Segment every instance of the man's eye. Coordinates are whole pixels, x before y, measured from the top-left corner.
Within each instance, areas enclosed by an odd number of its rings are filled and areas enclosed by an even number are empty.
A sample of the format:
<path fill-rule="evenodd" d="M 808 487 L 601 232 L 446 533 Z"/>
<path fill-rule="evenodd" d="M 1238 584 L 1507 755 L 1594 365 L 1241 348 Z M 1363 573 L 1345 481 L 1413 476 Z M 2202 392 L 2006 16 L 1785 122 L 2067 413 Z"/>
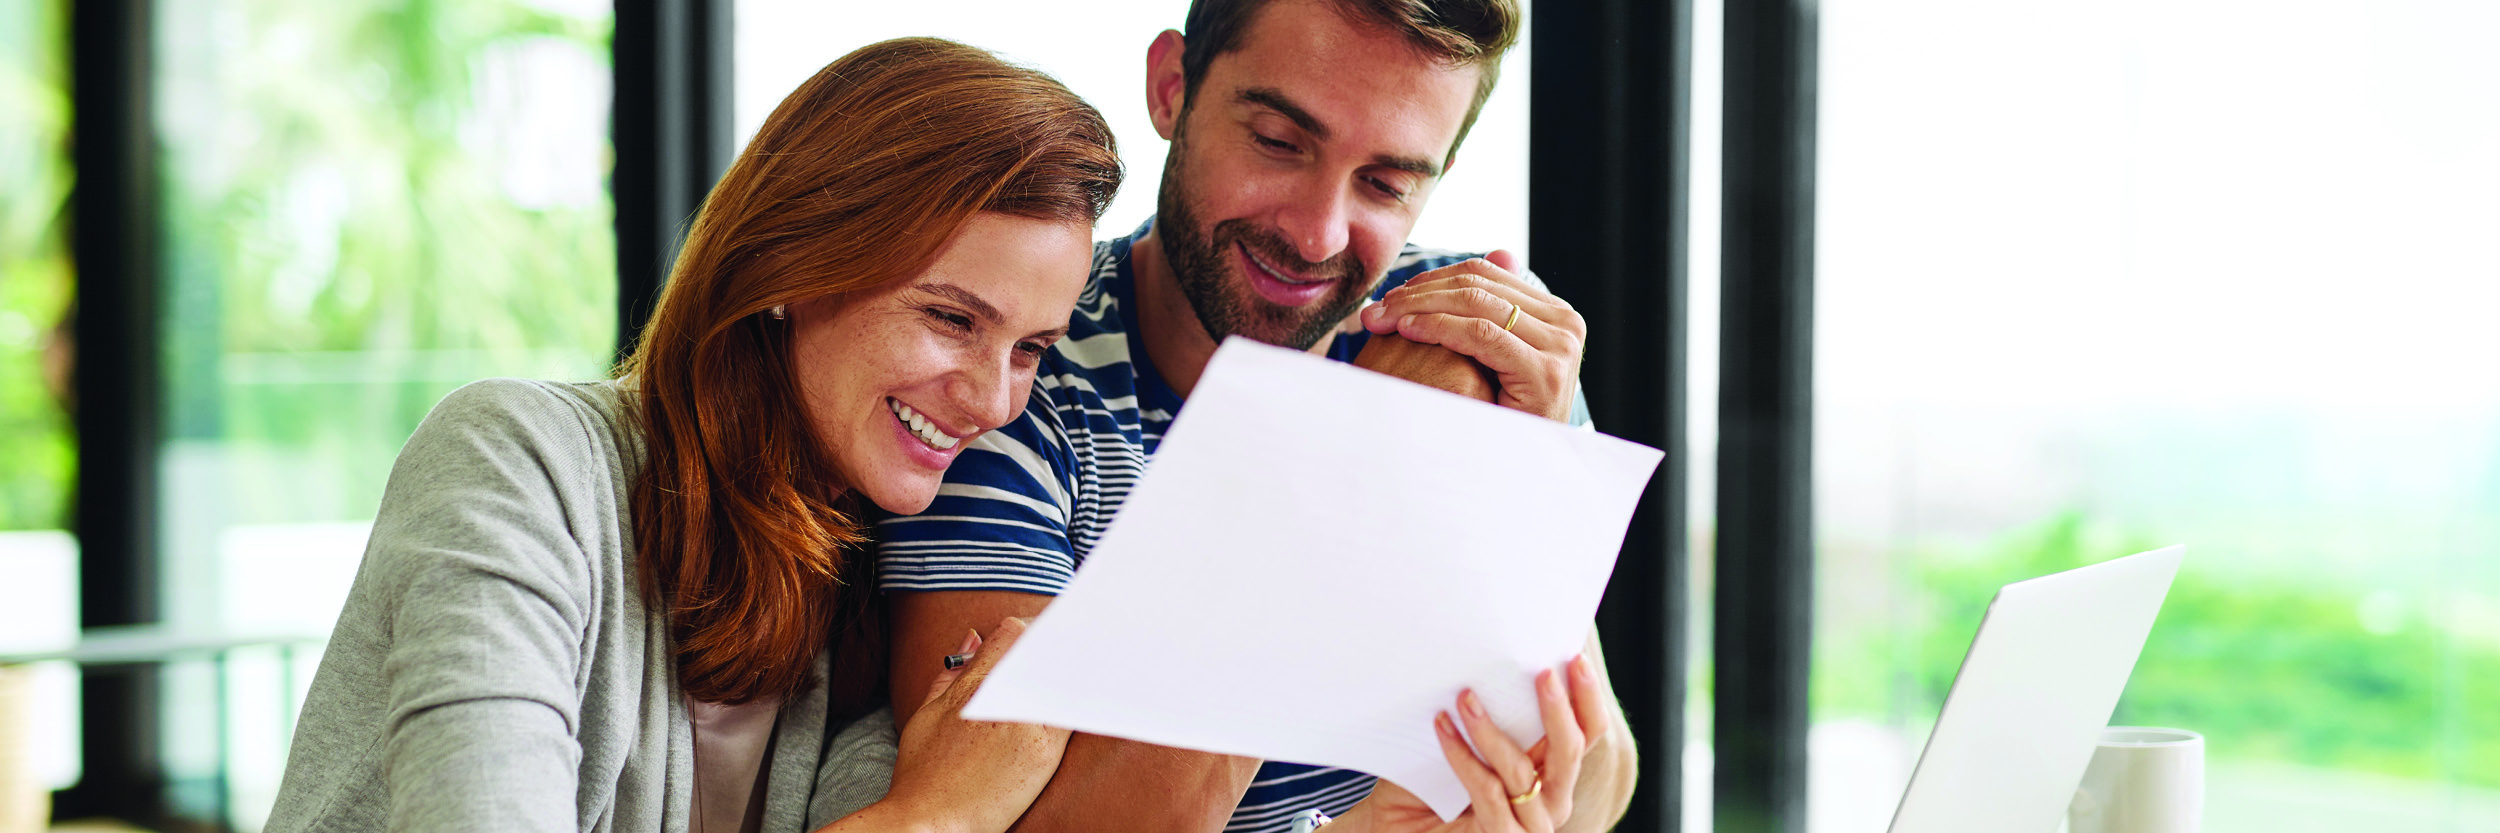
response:
<path fill-rule="evenodd" d="M 1298 153 L 1299 148 L 1294 144 L 1262 135 L 1254 134 L 1254 140 L 1259 144 L 1264 147 L 1283 152 Z"/>
<path fill-rule="evenodd" d="M 1372 176 L 1366 180 L 1384 196 L 1397 201 L 1404 201 L 1407 196 L 1406 192 L 1395 187 L 1386 181 Z"/>

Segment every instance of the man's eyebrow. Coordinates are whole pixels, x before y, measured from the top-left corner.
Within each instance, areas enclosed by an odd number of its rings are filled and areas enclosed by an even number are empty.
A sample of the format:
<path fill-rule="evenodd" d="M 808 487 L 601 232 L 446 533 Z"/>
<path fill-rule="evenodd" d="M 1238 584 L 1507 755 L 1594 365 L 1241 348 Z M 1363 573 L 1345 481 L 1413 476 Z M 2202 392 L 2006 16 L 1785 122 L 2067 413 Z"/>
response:
<path fill-rule="evenodd" d="M 1003 316 L 995 307 L 974 293 L 954 284 L 939 282 L 915 284 L 914 289 L 951 300 L 966 307 L 977 316 L 993 324 L 1003 323 Z"/>
<path fill-rule="evenodd" d="M 1275 88 L 1251 87 L 1240 90 L 1235 96 L 1238 102 L 1271 110 L 1294 122 L 1300 129 L 1323 141 L 1330 139 L 1332 134 L 1328 127 Z M 1424 157 L 1392 155 L 1373 156 L 1373 164 L 1427 178 L 1438 178 L 1442 173 L 1441 164 Z"/>
<path fill-rule="evenodd" d="M 1373 164 L 1414 174 L 1426 178 L 1438 178 L 1442 173 L 1440 165 L 1426 158 L 1409 156 L 1377 155 L 1373 159 Z"/>
<path fill-rule="evenodd" d="M 1332 137 L 1329 128 L 1278 90 L 1265 87 L 1251 87 L 1240 90 L 1235 97 L 1239 102 L 1272 110 L 1292 121 L 1304 131 L 1323 141 Z"/>

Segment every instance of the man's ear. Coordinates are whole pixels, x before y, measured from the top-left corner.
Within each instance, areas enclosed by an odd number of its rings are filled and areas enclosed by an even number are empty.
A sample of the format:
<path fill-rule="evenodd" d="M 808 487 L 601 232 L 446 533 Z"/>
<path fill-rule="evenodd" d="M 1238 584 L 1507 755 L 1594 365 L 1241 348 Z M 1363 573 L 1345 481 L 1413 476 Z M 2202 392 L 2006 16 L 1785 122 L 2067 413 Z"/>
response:
<path fill-rule="evenodd" d="M 1181 112 L 1186 108 L 1186 83 L 1182 62 L 1184 44 L 1181 32 L 1167 29 L 1160 33 L 1150 45 L 1147 58 L 1146 93 L 1148 113 L 1159 135 L 1168 141 L 1176 137 Z"/>

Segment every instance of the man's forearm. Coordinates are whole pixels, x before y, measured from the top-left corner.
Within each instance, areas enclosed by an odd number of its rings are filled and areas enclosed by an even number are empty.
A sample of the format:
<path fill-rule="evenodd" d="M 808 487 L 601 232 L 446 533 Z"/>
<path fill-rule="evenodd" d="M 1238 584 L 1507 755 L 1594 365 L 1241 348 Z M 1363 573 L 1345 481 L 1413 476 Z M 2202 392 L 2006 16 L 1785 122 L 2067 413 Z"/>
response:
<path fill-rule="evenodd" d="M 1255 775 L 1261 761 L 1167 747 L 1095 735 L 1077 734 L 1071 739 L 1058 770 L 1040 796 L 1012 829 L 1016 833 L 1087 833 L 1091 831 L 1132 831 L 1151 833 L 1222 830 Z"/>

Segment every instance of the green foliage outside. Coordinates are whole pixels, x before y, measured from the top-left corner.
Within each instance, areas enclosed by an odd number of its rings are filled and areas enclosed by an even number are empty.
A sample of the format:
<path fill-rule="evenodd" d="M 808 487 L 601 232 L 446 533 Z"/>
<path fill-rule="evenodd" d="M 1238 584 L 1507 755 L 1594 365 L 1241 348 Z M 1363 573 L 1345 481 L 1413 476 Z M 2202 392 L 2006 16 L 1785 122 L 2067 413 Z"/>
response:
<path fill-rule="evenodd" d="M 615 334 L 612 212 L 605 198 L 551 206 L 517 205 L 501 182 L 499 135 L 479 129 L 496 97 L 534 83 L 525 64 L 496 85 L 493 66 L 528 47 L 567 46 L 605 70 L 610 21 L 569 17 L 516 0 L 413 0 L 385 3 L 320 0 L 169 0 L 158 5 L 157 106 L 163 180 L 166 425 L 168 446 L 213 443 L 224 459 L 230 523 L 350 519 L 370 514 L 398 445 L 438 398 L 463 382 L 494 375 L 594 378 L 603 374 Z M 0 0 L 0 148 L 0 467 L 0 530 L 61 527 L 76 467 L 67 415 L 44 379 L 44 349 L 72 294 L 65 211 L 72 173 L 67 156 L 66 7 L 55 0 Z M 574 149 L 607 164 L 605 145 Z"/>
<path fill-rule="evenodd" d="M 53 529 L 66 525 L 74 453 L 67 413 L 44 373 L 46 348 L 65 312 L 72 286 L 66 246 L 66 200 L 71 182 L 66 145 L 68 114 L 63 30 L 65 6 L 56 0 L 0 0 L 0 223 L 0 530 Z"/>
<path fill-rule="evenodd" d="M 2192 557 L 2177 578 L 2112 724 L 2176 726 L 2202 732 L 2214 759 L 2259 759 L 2481 786 L 2500 786 L 2500 646 L 2443 632 L 2430 615 L 2390 616 L 2368 624 L 2366 599 L 2355 591 L 2262 583 L 2202 570 Z M 1908 554 L 1909 605 L 1886 627 L 1847 628 L 1830 622 L 1818 631 L 1813 694 L 1816 719 L 1839 717 L 1933 721 L 1988 603 L 2000 585 L 2167 544 L 2101 529 L 2071 514 L 2013 533 L 1977 552 L 1923 551 Z"/>
<path fill-rule="evenodd" d="M 166 149 L 168 443 L 214 445 L 231 490 L 220 496 L 226 523 L 261 523 L 368 518 L 400 444 L 439 397 L 461 384 L 491 375 L 593 379 L 603 375 L 614 342 L 615 274 L 612 209 L 601 188 L 587 198 L 531 206 L 511 193 L 516 162 L 548 143 L 494 125 L 529 119 L 551 89 L 576 98 L 604 95 L 609 20 L 576 19 L 513 0 L 410 0 L 388 3 L 324 0 L 180 0 L 160 5 L 159 126 Z M 585 66 L 601 87 L 569 90 L 533 73 L 549 50 Z M 603 98 L 591 106 L 591 145 L 562 151 L 607 170 Z"/>

